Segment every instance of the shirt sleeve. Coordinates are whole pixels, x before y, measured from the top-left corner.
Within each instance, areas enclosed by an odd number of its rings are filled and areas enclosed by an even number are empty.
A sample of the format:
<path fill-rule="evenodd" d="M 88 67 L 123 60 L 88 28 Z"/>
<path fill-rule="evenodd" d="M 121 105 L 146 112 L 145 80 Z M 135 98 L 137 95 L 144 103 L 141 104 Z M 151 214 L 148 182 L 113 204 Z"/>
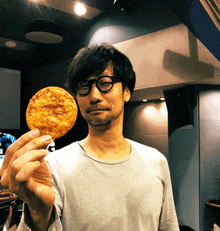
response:
<path fill-rule="evenodd" d="M 161 167 L 162 173 L 164 177 L 164 194 L 162 207 L 161 211 L 159 227 L 159 231 L 163 231 L 167 230 L 172 231 L 179 231 L 179 226 L 176 213 L 174 202 L 173 195 L 171 180 L 170 173 L 168 165 L 168 163 L 165 157 L 161 160 Z"/>
<path fill-rule="evenodd" d="M 23 207 L 23 211 L 22 215 L 17 231 L 29 231 L 33 230 L 33 225 L 31 217 L 29 211 L 28 206 L 24 203 Z M 58 215 L 56 207 L 54 206 L 50 220 L 49 225 L 48 231 L 63 231 L 62 226 L 59 215 Z"/>

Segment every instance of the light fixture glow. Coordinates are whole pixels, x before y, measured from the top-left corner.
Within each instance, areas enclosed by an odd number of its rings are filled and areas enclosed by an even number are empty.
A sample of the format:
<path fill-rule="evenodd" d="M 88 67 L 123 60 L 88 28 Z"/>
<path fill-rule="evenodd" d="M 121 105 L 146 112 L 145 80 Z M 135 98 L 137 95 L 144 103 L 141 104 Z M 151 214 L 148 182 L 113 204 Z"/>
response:
<path fill-rule="evenodd" d="M 155 115 L 156 111 L 156 108 L 153 106 L 147 106 L 144 110 L 144 112 L 145 116 L 154 115 Z"/>
<path fill-rule="evenodd" d="M 166 99 L 162 97 L 162 98 L 159 99 L 162 101 L 164 101 Z"/>
<path fill-rule="evenodd" d="M 80 16 L 85 14 L 86 12 L 86 8 L 83 3 L 77 3 L 75 6 L 74 10 L 76 14 Z"/>
<path fill-rule="evenodd" d="M 4 44 L 8 47 L 15 47 L 16 45 L 17 44 L 13 41 L 8 41 Z"/>
<path fill-rule="evenodd" d="M 30 0 L 28 1 L 32 2 L 36 4 L 40 2 L 40 0 Z"/>
<path fill-rule="evenodd" d="M 49 44 L 54 44 L 59 43 L 63 41 L 63 39 L 60 33 L 60 31 L 57 24 L 53 21 L 48 19 L 40 18 L 41 19 L 36 19 L 34 20 L 29 24 L 27 33 L 25 35 L 26 38 L 32 41 L 40 43 Z"/>
<path fill-rule="evenodd" d="M 143 102 L 147 102 L 147 99 L 143 99 Z"/>

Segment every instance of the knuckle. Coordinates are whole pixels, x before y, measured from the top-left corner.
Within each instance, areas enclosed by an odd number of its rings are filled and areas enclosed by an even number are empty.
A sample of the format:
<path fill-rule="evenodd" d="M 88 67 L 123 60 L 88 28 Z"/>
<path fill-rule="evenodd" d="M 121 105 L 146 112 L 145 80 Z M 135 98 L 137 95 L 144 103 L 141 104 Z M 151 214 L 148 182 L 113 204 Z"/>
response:
<path fill-rule="evenodd" d="M 20 156 L 20 152 L 18 151 L 19 152 L 15 152 L 13 156 L 13 157 L 16 161 Z"/>
<path fill-rule="evenodd" d="M 32 142 L 27 144 L 29 145 L 32 144 L 31 145 L 35 146 L 39 145 L 39 139 L 34 139 L 31 141 Z"/>
<path fill-rule="evenodd" d="M 11 173 L 12 175 L 16 175 L 16 174 L 20 169 L 19 165 L 15 160 L 11 165 Z"/>
<path fill-rule="evenodd" d="M 13 153 L 14 147 L 14 145 L 12 144 L 7 148 L 6 153 L 6 155 L 10 153 Z"/>
<path fill-rule="evenodd" d="M 23 183 L 27 182 L 27 179 L 23 177 L 22 177 L 19 175 L 18 174 L 15 178 L 16 182 L 19 183 Z"/>
<path fill-rule="evenodd" d="M 47 153 L 48 153 L 46 149 L 39 149 L 38 152 L 40 157 L 47 155 Z"/>
<path fill-rule="evenodd" d="M 8 189 L 9 187 L 8 181 L 5 176 L 2 176 L 1 180 L 1 184 L 3 188 Z"/>
<path fill-rule="evenodd" d="M 37 148 L 37 150 L 40 145 L 40 142 L 38 138 L 37 138 L 35 139 L 34 139 L 28 143 L 24 146 L 24 151 L 26 152 Z"/>

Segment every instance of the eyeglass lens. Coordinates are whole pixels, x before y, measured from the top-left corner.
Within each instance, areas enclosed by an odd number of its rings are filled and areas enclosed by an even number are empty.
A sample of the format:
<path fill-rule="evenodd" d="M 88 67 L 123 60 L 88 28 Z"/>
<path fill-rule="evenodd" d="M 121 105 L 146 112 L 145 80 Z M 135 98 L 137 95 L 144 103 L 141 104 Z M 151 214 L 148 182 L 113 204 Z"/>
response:
<path fill-rule="evenodd" d="M 112 77 L 108 76 L 103 76 L 96 79 L 86 81 L 82 81 L 77 84 L 77 88 L 76 89 L 79 94 L 84 95 L 88 94 L 91 89 L 92 85 L 95 83 L 97 88 L 102 92 L 106 92 L 110 90 L 111 89 L 113 85 L 113 81 Z"/>

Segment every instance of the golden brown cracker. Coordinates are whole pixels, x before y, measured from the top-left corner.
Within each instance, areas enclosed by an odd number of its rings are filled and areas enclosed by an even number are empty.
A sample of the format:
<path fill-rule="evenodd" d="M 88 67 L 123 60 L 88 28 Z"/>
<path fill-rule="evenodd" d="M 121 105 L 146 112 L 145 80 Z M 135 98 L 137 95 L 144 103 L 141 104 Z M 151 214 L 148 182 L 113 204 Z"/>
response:
<path fill-rule="evenodd" d="M 76 103 L 74 99 L 68 92 L 63 89 L 59 87 L 46 87 L 37 92 L 30 100 L 26 112 L 26 121 L 28 126 L 30 130 L 37 129 L 39 130 L 41 135 L 45 135 L 47 134 L 51 135 L 53 139 L 61 137 L 67 133 L 74 125 L 76 121 L 77 115 L 77 107 Z"/>

